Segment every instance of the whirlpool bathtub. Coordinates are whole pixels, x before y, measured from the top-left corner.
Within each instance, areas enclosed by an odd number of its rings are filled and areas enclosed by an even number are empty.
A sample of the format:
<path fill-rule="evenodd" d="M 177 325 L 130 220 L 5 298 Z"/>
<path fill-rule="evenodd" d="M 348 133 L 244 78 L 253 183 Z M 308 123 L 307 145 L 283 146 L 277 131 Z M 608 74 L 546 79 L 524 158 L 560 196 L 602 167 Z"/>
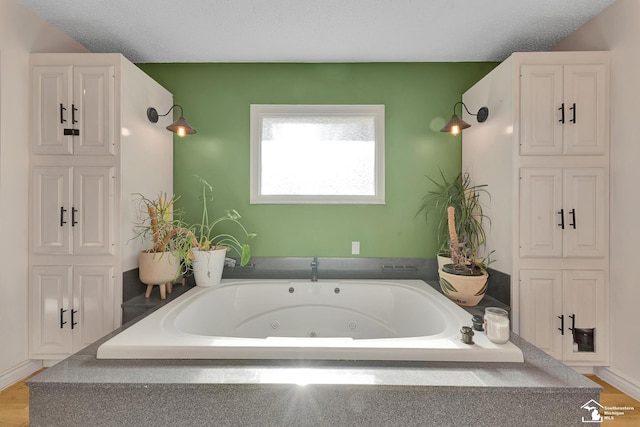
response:
<path fill-rule="evenodd" d="M 465 344 L 460 339 L 461 326 L 471 326 L 471 315 L 421 280 L 350 280 L 338 281 L 224 280 L 219 286 L 208 288 L 196 287 L 108 340 L 98 348 L 97 357 L 101 359 L 294 359 L 438 361 L 523 362 L 522 351 L 512 343 L 494 344 L 481 332 L 476 332 L 473 345 Z"/>

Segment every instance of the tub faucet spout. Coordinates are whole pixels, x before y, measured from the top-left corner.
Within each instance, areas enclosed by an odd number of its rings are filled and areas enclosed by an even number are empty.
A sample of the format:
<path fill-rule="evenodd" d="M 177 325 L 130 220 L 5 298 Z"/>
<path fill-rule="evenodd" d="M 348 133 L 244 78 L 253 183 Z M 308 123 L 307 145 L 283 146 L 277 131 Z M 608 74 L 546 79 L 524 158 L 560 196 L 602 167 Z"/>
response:
<path fill-rule="evenodd" d="M 311 281 L 313 282 L 317 282 L 318 278 L 318 267 L 319 263 L 317 257 L 314 257 L 311 263 Z"/>

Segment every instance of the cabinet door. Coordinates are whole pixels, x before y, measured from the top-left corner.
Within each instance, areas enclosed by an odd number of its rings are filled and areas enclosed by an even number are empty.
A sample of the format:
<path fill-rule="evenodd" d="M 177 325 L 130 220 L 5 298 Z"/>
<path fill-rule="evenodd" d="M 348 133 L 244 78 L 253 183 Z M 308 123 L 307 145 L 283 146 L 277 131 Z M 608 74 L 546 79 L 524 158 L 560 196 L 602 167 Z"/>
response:
<path fill-rule="evenodd" d="M 32 77 L 32 149 L 34 154 L 71 154 L 73 150 L 73 136 L 64 134 L 64 129 L 72 127 L 71 113 L 72 93 L 72 66 L 34 66 Z"/>
<path fill-rule="evenodd" d="M 564 220 L 566 229 L 566 213 L 563 209 L 562 190 L 563 181 L 561 168 L 521 168 L 520 173 L 520 257 L 561 257 L 563 253 L 562 243 L 563 235 L 562 225 Z"/>
<path fill-rule="evenodd" d="M 608 302 L 606 298 L 605 275 L 603 271 L 572 271 L 564 271 L 564 283 L 563 294 L 564 310 L 567 328 L 581 328 L 594 329 L 594 342 L 593 351 L 579 351 L 579 347 L 574 341 L 570 331 L 564 342 L 564 360 L 578 362 L 603 362 L 607 360 L 607 308 Z"/>
<path fill-rule="evenodd" d="M 73 253 L 78 254 L 108 254 L 113 253 L 113 167 L 75 167 L 74 172 L 73 195 L 70 223 L 73 230 Z"/>
<path fill-rule="evenodd" d="M 32 171 L 32 219 L 31 230 L 32 251 L 37 254 L 70 254 L 72 250 L 72 242 L 69 230 L 71 211 L 71 203 L 72 167 L 34 167 Z"/>
<path fill-rule="evenodd" d="M 521 270 L 520 275 L 520 333 L 522 337 L 557 359 L 562 361 L 563 339 L 568 333 L 567 329 L 566 316 L 562 321 L 562 272 L 554 270 Z M 563 332 L 559 329 L 564 326 Z"/>
<path fill-rule="evenodd" d="M 572 155 L 601 155 L 605 153 L 608 147 L 608 127 L 606 91 L 605 76 L 605 66 L 600 64 L 591 64 L 587 65 L 568 65 L 564 67 L 564 99 L 567 118 L 564 128 L 564 153 Z"/>
<path fill-rule="evenodd" d="M 521 70 L 520 101 L 520 154 L 525 155 L 561 155 L 563 151 L 563 115 L 566 122 L 567 112 L 562 110 L 563 100 L 563 67 L 559 65 L 522 65 Z"/>
<path fill-rule="evenodd" d="M 108 155 L 114 153 L 115 141 L 114 129 L 115 109 L 114 68 L 109 66 L 91 67 L 78 66 L 74 68 L 73 116 L 75 120 L 74 127 L 80 133 L 74 137 L 74 154 L 85 155 Z"/>
<path fill-rule="evenodd" d="M 72 345 L 71 336 L 69 332 L 71 301 L 70 297 L 71 285 L 71 266 L 35 266 L 30 273 L 30 354 L 35 355 L 48 355 L 67 354 L 71 352 Z"/>
<path fill-rule="evenodd" d="M 604 168 L 566 168 L 564 172 L 564 194 L 565 226 L 563 244 L 565 257 L 605 257 L 607 243 L 606 239 L 608 227 L 606 217 L 608 207 L 606 190 L 607 186 Z"/>
<path fill-rule="evenodd" d="M 90 267 L 75 267 L 73 274 L 73 311 L 69 321 L 71 332 L 69 336 L 73 336 L 73 352 L 77 351 L 96 341 L 114 329 L 113 312 L 113 272 L 111 267 L 97 266 Z"/>

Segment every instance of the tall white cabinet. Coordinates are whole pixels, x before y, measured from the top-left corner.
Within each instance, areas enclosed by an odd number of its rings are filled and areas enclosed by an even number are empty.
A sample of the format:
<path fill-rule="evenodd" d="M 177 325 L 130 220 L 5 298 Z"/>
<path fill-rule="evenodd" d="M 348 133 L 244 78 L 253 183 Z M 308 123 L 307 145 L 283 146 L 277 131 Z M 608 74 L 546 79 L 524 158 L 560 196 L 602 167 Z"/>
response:
<path fill-rule="evenodd" d="M 121 325 L 122 273 L 137 268 L 137 254 L 142 243 L 133 241 L 132 223 L 135 219 L 134 192 L 154 196 L 160 192 L 172 193 L 173 136 L 163 128 L 171 122 L 169 117 L 158 123 L 150 123 L 145 115 L 148 107 L 167 109 L 173 104 L 173 95 L 119 54 L 33 54 L 31 58 L 32 100 L 31 146 L 29 295 L 30 301 L 30 355 L 31 359 L 58 360 L 79 350 Z"/>
<path fill-rule="evenodd" d="M 473 117 L 463 117 L 473 125 L 462 132 L 463 169 L 469 172 L 474 184 L 487 184 L 492 198 L 485 211 L 492 221 L 487 240 L 497 260 L 491 267 L 511 275 L 512 312 L 514 331 L 560 360 L 584 370 L 608 364 L 609 190 L 609 58 L 607 52 L 547 52 L 543 53 L 514 53 L 463 95 L 463 101 L 472 110 L 487 106 L 490 112 L 488 121 L 476 125 Z"/>

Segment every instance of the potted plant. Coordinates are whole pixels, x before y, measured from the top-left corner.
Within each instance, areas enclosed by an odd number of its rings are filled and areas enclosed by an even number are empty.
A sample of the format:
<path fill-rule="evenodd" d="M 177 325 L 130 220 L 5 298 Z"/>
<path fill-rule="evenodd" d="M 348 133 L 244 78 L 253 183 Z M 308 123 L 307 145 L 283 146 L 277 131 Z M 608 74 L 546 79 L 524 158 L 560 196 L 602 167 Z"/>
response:
<path fill-rule="evenodd" d="M 466 236 L 461 242 L 456 230 L 455 213 L 455 208 L 451 205 L 447 210 L 449 238 L 449 250 L 452 262 L 444 265 L 439 273 L 441 289 L 445 295 L 460 305 L 465 306 L 475 306 L 483 297 L 487 289 L 488 279 L 487 265 L 491 263 L 489 259 L 491 253 L 485 258 L 479 258 L 473 247 L 469 245 Z"/>
<path fill-rule="evenodd" d="M 208 203 L 213 199 L 213 187 L 203 178 L 198 177 L 202 186 L 202 213 L 200 223 L 190 227 L 190 232 L 194 235 L 192 253 L 190 257 L 196 285 L 201 286 L 213 286 L 219 283 L 222 275 L 227 251 L 235 251 L 240 258 L 240 265 L 245 266 L 251 258 L 250 244 L 251 240 L 256 237 L 256 233 L 248 232 L 239 220 L 242 216 L 235 210 L 227 210 L 225 215 L 213 220 L 209 219 Z M 241 238 L 236 237 L 227 231 L 217 231 L 222 224 L 230 225 L 241 233 Z"/>
<path fill-rule="evenodd" d="M 490 194 L 485 190 L 486 185 L 472 185 L 469 173 L 461 173 L 454 179 L 450 181 L 445 176 L 441 170 L 442 183 L 428 176 L 426 177 L 436 188 L 428 191 L 422 199 L 420 207 L 416 215 L 423 214 L 427 223 L 436 223 L 436 236 L 438 247 L 438 271 L 445 263 L 450 262 L 448 219 L 447 209 L 451 206 L 455 208 L 455 217 L 456 231 L 459 236 L 465 236 L 467 247 L 474 253 L 478 253 L 479 249 L 483 247 L 485 242 L 485 233 L 483 225 L 484 220 L 489 220 L 483 213 L 480 198 L 481 194 Z"/>
<path fill-rule="evenodd" d="M 167 199 L 166 195 L 160 194 L 157 199 L 149 199 L 141 194 L 137 194 L 138 212 L 138 221 L 134 226 L 135 237 L 152 243 L 150 247 L 139 252 L 139 277 L 141 282 L 147 285 L 145 296 L 149 297 L 153 285 L 160 285 L 161 298 L 165 299 L 166 284 L 171 285 L 187 268 L 186 260 L 192 247 L 192 237 L 179 218 L 175 217 L 173 209 L 176 198 Z"/>

